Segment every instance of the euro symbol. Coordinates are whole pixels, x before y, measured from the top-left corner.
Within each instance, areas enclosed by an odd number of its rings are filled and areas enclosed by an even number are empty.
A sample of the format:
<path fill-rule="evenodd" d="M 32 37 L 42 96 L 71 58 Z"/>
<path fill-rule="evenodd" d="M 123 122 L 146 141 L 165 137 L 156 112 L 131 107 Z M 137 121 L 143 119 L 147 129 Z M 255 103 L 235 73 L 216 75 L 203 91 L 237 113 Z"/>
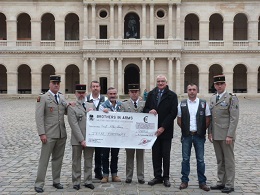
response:
<path fill-rule="evenodd" d="M 145 116 L 143 119 L 145 123 L 148 123 L 148 116 Z"/>

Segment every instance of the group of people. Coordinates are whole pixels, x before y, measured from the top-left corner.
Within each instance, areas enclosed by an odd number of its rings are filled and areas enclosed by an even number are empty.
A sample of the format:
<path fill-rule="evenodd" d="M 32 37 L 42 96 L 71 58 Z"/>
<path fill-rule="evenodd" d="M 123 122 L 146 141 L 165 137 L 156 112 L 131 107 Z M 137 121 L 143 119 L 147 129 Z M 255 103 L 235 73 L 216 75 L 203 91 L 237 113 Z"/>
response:
<path fill-rule="evenodd" d="M 192 83 L 187 86 L 188 99 L 182 100 L 178 105 L 178 99 L 176 94 L 170 90 L 167 84 L 167 79 L 163 74 L 156 77 L 157 86 L 148 93 L 146 101 L 140 100 L 140 89 L 138 84 L 129 84 L 128 88 L 130 98 L 126 101 L 122 102 L 117 99 L 117 90 L 113 87 L 108 88 L 106 97 L 100 94 L 100 84 L 96 81 L 92 81 L 90 85 L 91 94 L 86 95 L 87 87 L 85 84 L 77 84 L 75 88 L 76 101 L 68 103 L 59 91 L 60 81 L 60 75 L 50 75 L 49 91 L 37 98 L 36 109 L 36 122 L 38 133 L 42 142 L 42 146 L 37 175 L 35 183 L 35 192 L 42 193 L 49 160 L 51 155 L 52 168 L 53 186 L 58 189 L 64 188 L 60 182 L 60 177 L 62 161 L 64 155 L 66 139 L 67 138 L 64 119 L 64 115 L 67 114 L 71 130 L 72 160 L 72 180 L 74 189 L 79 190 L 81 182 L 81 157 L 83 152 L 84 158 L 84 186 L 91 189 L 95 188 L 92 182 L 92 167 L 93 155 L 95 152 L 95 178 L 100 179 L 102 184 L 109 182 L 109 173 L 111 174 L 113 182 L 122 182 L 118 174 L 118 160 L 119 148 L 98 148 L 88 147 L 85 140 L 86 136 L 86 112 L 93 110 L 108 112 L 128 112 L 147 113 L 158 115 L 158 128 L 155 133 L 157 138 L 152 148 L 152 158 L 154 178 L 147 183 L 151 186 L 162 183 L 166 187 L 170 187 L 170 156 L 173 134 L 174 124 L 174 120 L 177 116 L 177 124 L 180 126 L 182 134 L 181 139 L 182 146 L 181 183 L 179 189 L 184 189 L 188 187 L 190 168 L 190 158 L 192 144 L 195 148 L 197 163 L 197 171 L 199 187 L 205 191 L 219 189 L 224 193 L 228 193 L 234 191 L 235 168 L 234 153 L 234 149 L 235 133 L 238 121 L 239 111 L 238 100 L 235 95 L 229 93 L 225 90 L 226 86 L 224 75 L 219 75 L 214 77 L 214 83 L 217 93 L 211 97 L 209 106 L 206 101 L 197 97 L 198 90 L 198 86 Z M 218 170 L 218 183 L 214 186 L 208 187 L 206 183 L 204 156 L 204 147 L 206 132 L 208 128 L 208 138 L 213 143 L 216 155 Z M 125 183 L 132 183 L 134 167 L 134 159 L 136 154 L 137 178 L 139 184 L 145 184 L 144 173 L 144 149 L 126 149 L 126 178 Z M 111 154 L 111 162 L 108 161 Z"/>

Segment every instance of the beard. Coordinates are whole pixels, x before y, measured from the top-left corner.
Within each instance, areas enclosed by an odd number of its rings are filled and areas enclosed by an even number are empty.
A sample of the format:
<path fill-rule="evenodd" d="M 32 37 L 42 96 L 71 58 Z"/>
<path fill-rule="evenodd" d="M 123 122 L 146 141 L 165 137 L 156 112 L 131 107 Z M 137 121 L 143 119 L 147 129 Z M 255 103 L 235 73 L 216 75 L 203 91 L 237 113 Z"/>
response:
<path fill-rule="evenodd" d="M 85 98 L 80 99 L 82 98 L 77 98 L 77 101 L 81 104 L 85 102 Z"/>

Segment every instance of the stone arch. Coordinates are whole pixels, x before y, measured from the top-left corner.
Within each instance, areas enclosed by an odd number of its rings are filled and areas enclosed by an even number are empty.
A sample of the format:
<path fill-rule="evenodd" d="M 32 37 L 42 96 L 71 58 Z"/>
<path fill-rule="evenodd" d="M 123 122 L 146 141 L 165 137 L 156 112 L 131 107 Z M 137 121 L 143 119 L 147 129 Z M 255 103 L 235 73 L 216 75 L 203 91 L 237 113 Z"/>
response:
<path fill-rule="evenodd" d="M 209 40 L 223 40 L 223 18 L 220 14 L 216 13 L 212 15 L 211 14 L 209 21 Z"/>
<path fill-rule="evenodd" d="M 70 13 L 66 15 L 65 20 L 65 40 L 79 40 L 79 18 L 77 14 L 73 13 Z"/>
<path fill-rule="evenodd" d="M 0 28 L 1 26 L 0 31 L 0 40 L 7 40 L 7 31 L 6 16 L 2 13 L 0 13 Z"/>
<path fill-rule="evenodd" d="M 233 92 L 236 93 L 247 93 L 247 70 L 246 66 L 242 64 L 239 64 L 235 66 L 233 70 Z"/>
<path fill-rule="evenodd" d="M 0 93 L 7 93 L 7 70 L 5 66 L 0 64 Z"/>
<path fill-rule="evenodd" d="M 248 40 L 248 19 L 246 15 L 242 13 L 238 13 L 234 18 L 233 33 L 233 39 L 236 40 Z"/>
<path fill-rule="evenodd" d="M 48 64 L 46 66 L 45 64 L 42 68 L 42 92 L 45 92 L 49 90 L 50 76 L 51 75 L 55 75 L 55 69 L 52 65 Z"/>
<path fill-rule="evenodd" d="M 128 94 L 128 84 L 139 84 L 140 86 L 140 71 L 139 67 L 135 64 L 129 64 L 125 67 L 124 72 L 124 94 Z"/>
<path fill-rule="evenodd" d="M 138 15 L 139 14 L 133 13 L 135 12 L 131 12 L 127 14 L 126 15 L 124 19 L 124 38 L 127 39 L 131 38 L 140 39 L 140 19 Z"/>
<path fill-rule="evenodd" d="M 23 64 L 18 67 L 18 92 L 19 94 L 24 93 L 31 94 L 31 69 L 28 65 L 24 64 Z"/>
<path fill-rule="evenodd" d="M 68 66 L 67 66 L 65 70 L 65 89 L 66 93 L 74 93 L 75 91 L 75 85 L 80 83 L 79 69 L 76 65 L 72 64 Z"/>
<path fill-rule="evenodd" d="M 53 14 L 49 13 L 46 13 L 42 16 L 41 21 L 41 40 L 55 40 L 55 16 L 54 18 Z"/>
<path fill-rule="evenodd" d="M 184 90 L 185 94 L 187 91 L 187 87 L 189 83 L 193 83 L 197 85 L 198 87 L 199 85 L 199 70 L 197 66 L 193 64 L 189 64 L 189 65 L 185 67 L 184 74 Z"/>
<path fill-rule="evenodd" d="M 18 16 L 17 21 L 17 40 L 31 40 L 31 17 L 26 13 L 22 13 Z"/>
<path fill-rule="evenodd" d="M 217 64 L 214 64 L 210 66 L 209 71 L 209 80 L 208 78 L 209 82 L 208 84 L 209 88 L 209 93 L 215 93 L 215 90 L 213 77 L 217 75 L 222 75 L 223 73 L 223 69 L 221 65 Z"/>
<path fill-rule="evenodd" d="M 188 14 L 185 18 L 185 27 L 184 34 L 185 32 L 184 38 L 185 36 L 185 40 L 199 40 L 199 19 L 197 15 L 193 14 Z"/>

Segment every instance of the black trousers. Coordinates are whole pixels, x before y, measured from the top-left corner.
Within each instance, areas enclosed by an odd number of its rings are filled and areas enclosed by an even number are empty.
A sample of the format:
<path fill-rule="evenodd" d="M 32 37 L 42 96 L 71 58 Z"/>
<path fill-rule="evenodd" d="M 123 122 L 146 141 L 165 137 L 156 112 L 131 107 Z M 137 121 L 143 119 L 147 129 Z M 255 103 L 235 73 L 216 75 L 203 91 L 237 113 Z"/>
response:
<path fill-rule="evenodd" d="M 154 173 L 154 177 L 158 179 L 169 179 L 170 161 L 170 153 L 171 149 L 172 139 L 159 139 L 157 138 L 152 148 L 152 157 Z M 162 169 L 163 167 L 163 171 Z M 162 174 L 163 172 L 163 176 Z"/>
<path fill-rule="evenodd" d="M 95 174 L 103 176 L 102 175 L 102 148 L 100 147 L 95 147 L 95 166 L 94 170 Z"/>

